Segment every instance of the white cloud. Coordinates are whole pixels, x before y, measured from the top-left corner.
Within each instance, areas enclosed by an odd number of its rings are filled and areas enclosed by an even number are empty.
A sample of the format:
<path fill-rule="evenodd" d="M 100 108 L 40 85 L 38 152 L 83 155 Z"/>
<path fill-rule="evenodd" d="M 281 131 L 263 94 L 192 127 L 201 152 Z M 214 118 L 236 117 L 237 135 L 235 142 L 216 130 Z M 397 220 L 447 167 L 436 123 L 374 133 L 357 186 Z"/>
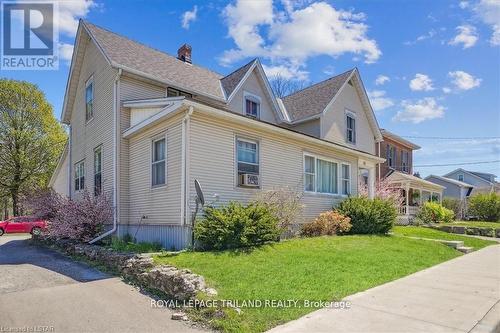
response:
<path fill-rule="evenodd" d="M 458 33 L 452 40 L 448 41 L 450 45 L 457 45 L 461 44 L 463 45 L 463 49 L 469 48 L 475 45 L 478 39 L 478 35 L 477 30 L 474 26 L 470 25 L 463 25 L 455 27 Z"/>
<path fill-rule="evenodd" d="M 418 73 L 414 76 L 416 77 L 410 81 L 409 86 L 411 90 L 416 91 L 430 91 L 434 89 L 432 85 L 432 81 L 428 75 Z"/>
<path fill-rule="evenodd" d="M 273 77 L 278 75 L 285 79 L 290 80 L 296 80 L 300 81 L 303 80 L 307 80 L 308 75 L 307 71 L 300 70 L 298 67 L 282 65 L 272 66 L 268 66 L 263 63 L 263 68 L 265 72 L 268 77 Z"/>
<path fill-rule="evenodd" d="M 452 89 L 448 87 L 443 87 L 442 90 L 444 93 L 448 94 L 452 92 Z"/>
<path fill-rule="evenodd" d="M 437 32 L 436 30 L 432 29 L 431 30 L 426 33 L 426 34 L 418 36 L 415 40 L 411 41 L 407 41 L 403 43 L 406 45 L 413 45 L 417 43 L 425 40 L 430 39 L 435 36 L 436 36 Z"/>
<path fill-rule="evenodd" d="M 394 105 L 394 101 L 386 96 L 386 92 L 382 90 L 376 90 L 372 91 L 368 91 L 367 93 L 372 107 L 375 111 L 380 111 L 390 107 Z"/>
<path fill-rule="evenodd" d="M 452 80 L 452 84 L 459 90 L 469 90 L 479 86 L 482 80 L 477 78 L 476 78 L 470 74 L 463 71 L 455 71 L 453 72 L 449 72 L 448 75 Z"/>
<path fill-rule="evenodd" d="M 198 6 L 197 8 L 196 4 L 191 11 L 187 11 L 183 13 L 182 18 L 182 27 L 187 30 L 190 26 L 190 23 L 196 21 L 197 17 Z"/>
<path fill-rule="evenodd" d="M 500 1 L 496 0 L 481 0 L 475 5 L 473 9 L 477 16 L 486 24 L 490 26 L 493 31 L 492 35 L 489 40 L 491 45 L 500 45 Z"/>
<path fill-rule="evenodd" d="M 398 111 L 393 120 L 405 122 L 411 122 L 417 124 L 427 120 L 435 119 L 444 117 L 445 107 L 438 104 L 434 98 L 430 97 L 426 97 L 417 101 L 413 103 L 409 101 L 403 101 L 402 105 L 404 109 L 403 111 Z"/>
<path fill-rule="evenodd" d="M 223 14 L 227 24 L 229 37 L 233 39 L 237 47 L 225 51 L 220 59 L 221 64 L 228 65 L 247 57 L 261 57 L 269 59 L 274 66 L 288 66 L 303 67 L 308 58 L 321 55 L 336 57 L 346 53 L 351 53 L 364 56 L 365 62 L 370 63 L 375 62 L 381 54 L 376 41 L 367 37 L 368 26 L 361 21 L 365 19 L 365 14 L 339 10 L 324 2 L 317 2 L 298 8 L 295 2 L 285 1 L 285 12 L 281 12 L 273 8 L 272 0 L 249 1 L 237 0 L 236 2 L 225 7 Z"/>
<path fill-rule="evenodd" d="M 382 75 L 378 75 L 375 81 L 375 84 L 378 85 L 382 85 L 388 82 L 390 82 L 390 78 L 388 76 Z"/>
<path fill-rule="evenodd" d="M 56 24 L 58 24 L 59 32 L 68 36 L 71 37 L 75 36 L 77 31 L 79 18 L 83 18 L 89 13 L 90 9 L 98 5 L 92 0 L 70 0 L 66 1 L 58 1 L 59 11 L 59 18 Z"/>
<path fill-rule="evenodd" d="M 462 9 L 464 9 L 468 7 L 469 7 L 469 5 L 468 1 L 460 1 L 459 3 L 459 7 Z"/>
<path fill-rule="evenodd" d="M 330 65 L 328 65 L 323 69 L 323 73 L 327 75 L 332 76 L 334 73 L 335 75 L 335 70 L 334 66 Z"/>
<path fill-rule="evenodd" d="M 60 59 L 61 59 L 68 62 L 69 63 L 71 62 L 74 46 L 71 44 L 64 43 L 60 43 L 58 44 L 59 50 L 59 55 Z"/>

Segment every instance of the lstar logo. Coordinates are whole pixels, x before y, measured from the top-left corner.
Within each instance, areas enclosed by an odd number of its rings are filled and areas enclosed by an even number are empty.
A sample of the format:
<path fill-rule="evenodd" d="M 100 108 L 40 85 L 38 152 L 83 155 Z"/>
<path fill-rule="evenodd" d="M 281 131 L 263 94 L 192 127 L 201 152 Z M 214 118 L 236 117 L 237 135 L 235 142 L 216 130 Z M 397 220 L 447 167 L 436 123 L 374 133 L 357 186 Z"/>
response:
<path fill-rule="evenodd" d="M 57 10 L 56 12 L 57 3 L 53 2 L 48 2 L 4 1 L 2 4 L 2 51 L 1 68 L 4 70 L 51 70 L 58 69 L 56 20 Z"/>

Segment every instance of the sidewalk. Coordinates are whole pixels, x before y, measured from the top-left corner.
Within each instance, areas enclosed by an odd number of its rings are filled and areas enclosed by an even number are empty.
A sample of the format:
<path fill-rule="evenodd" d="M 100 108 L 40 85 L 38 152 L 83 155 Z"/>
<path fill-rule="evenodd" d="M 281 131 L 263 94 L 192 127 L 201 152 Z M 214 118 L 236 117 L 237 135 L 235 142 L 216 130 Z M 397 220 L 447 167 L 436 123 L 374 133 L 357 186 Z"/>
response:
<path fill-rule="evenodd" d="M 397 280 L 345 298 L 352 303 L 351 308 L 343 310 L 321 309 L 296 320 L 277 327 L 269 331 L 275 333 L 306 332 L 427 332 L 487 332 L 500 331 L 498 324 L 500 320 L 500 245 L 494 245 Z"/>

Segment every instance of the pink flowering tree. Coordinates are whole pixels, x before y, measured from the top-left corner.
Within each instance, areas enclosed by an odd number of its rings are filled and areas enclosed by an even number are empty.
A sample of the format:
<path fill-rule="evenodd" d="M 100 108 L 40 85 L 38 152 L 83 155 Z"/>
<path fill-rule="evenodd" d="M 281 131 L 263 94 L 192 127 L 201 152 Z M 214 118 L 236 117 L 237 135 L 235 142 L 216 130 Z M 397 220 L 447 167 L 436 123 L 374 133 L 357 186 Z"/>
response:
<path fill-rule="evenodd" d="M 96 196 L 91 195 L 88 191 L 84 191 L 77 200 L 73 200 L 63 197 L 52 191 L 50 191 L 37 196 L 33 197 L 27 205 L 34 215 L 46 220 L 48 225 L 47 230 L 48 235 L 57 239 L 66 238 L 87 242 L 93 239 L 103 231 L 104 225 L 112 222 L 114 210 L 108 197 L 104 195 Z"/>
<path fill-rule="evenodd" d="M 386 178 L 375 184 L 375 197 L 378 198 L 392 201 L 397 208 L 402 205 L 404 201 L 404 198 L 402 194 L 401 189 L 388 182 Z M 368 197 L 368 186 L 364 184 L 359 184 L 359 195 L 364 197 Z"/>

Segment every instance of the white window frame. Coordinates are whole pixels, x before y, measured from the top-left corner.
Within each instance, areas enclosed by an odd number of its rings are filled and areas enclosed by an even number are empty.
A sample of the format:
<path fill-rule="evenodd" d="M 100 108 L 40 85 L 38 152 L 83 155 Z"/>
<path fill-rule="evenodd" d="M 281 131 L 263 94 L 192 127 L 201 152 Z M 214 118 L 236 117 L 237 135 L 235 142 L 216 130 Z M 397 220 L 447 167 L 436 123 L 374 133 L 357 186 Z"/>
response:
<path fill-rule="evenodd" d="M 244 90 L 243 95 L 243 111 L 245 116 L 257 119 L 260 119 L 261 113 L 261 105 L 262 100 L 260 96 L 251 93 Z M 257 115 L 254 117 L 253 115 L 249 115 L 247 112 L 246 105 L 247 100 L 249 100 L 257 104 Z"/>
<path fill-rule="evenodd" d="M 304 193 L 319 195 L 323 195 L 341 197 L 347 197 L 348 195 L 342 194 L 342 180 L 342 165 L 349 165 L 350 181 L 350 188 L 352 191 L 352 170 L 351 163 L 311 153 L 307 152 L 303 152 L 303 187 Z M 318 173 L 317 160 L 321 160 L 337 164 L 337 192 L 335 193 L 318 192 L 317 189 L 317 171 Z M 305 167 L 305 160 L 306 156 L 314 158 L 314 167 L 315 165 L 314 174 L 314 191 L 310 191 L 305 189 L 305 174 L 306 176 Z"/>
<path fill-rule="evenodd" d="M 356 115 L 355 113 L 351 111 L 346 109 L 345 112 L 345 119 L 346 131 L 345 133 L 346 137 L 346 141 L 347 143 L 352 145 L 356 145 L 357 139 L 357 129 L 356 131 L 357 123 L 356 125 L 357 121 Z M 352 130 L 348 128 L 348 118 L 350 118 L 354 120 L 354 127 Z M 349 141 L 349 131 L 353 131 L 352 132 L 353 141 Z"/>
<path fill-rule="evenodd" d="M 103 165 L 103 153 L 102 144 L 101 144 L 94 149 L 94 156 L 93 154 L 94 160 L 94 168 L 93 173 L 94 175 L 93 180 L 94 192 L 94 196 L 99 195 L 103 194 L 102 193 L 103 187 L 102 189 L 103 182 L 102 177 Z M 96 172 L 96 152 L 100 150 L 100 162 L 99 166 L 100 166 L 99 172 Z M 100 193 L 96 195 L 96 178 L 97 174 L 100 174 Z"/>
<path fill-rule="evenodd" d="M 346 196 L 347 196 L 351 195 L 352 191 L 352 174 L 351 165 L 348 163 L 343 162 L 341 165 L 340 176 L 341 182 L 340 187 L 341 185 L 341 195 Z M 348 168 L 349 178 L 344 178 L 343 175 L 343 166 L 347 166 Z M 344 192 L 344 181 L 348 180 L 348 190 L 346 195 Z"/>
<path fill-rule="evenodd" d="M 261 178 L 262 171 L 261 164 L 260 141 L 256 139 L 252 138 L 247 138 L 249 137 L 239 135 L 235 135 L 234 144 L 235 144 L 234 148 L 235 172 L 235 184 L 237 188 L 254 189 L 260 189 L 262 186 L 262 176 Z M 248 164 L 257 165 L 259 170 L 258 174 L 260 181 L 258 187 L 245 187 L 240 184 L 239 177 L 239 171 L 238 162 L 239 164 L 238 155 L 238 141 L 249 143 L 256 144 L 257 162 L 256 164 L 255 163 L 241 162 Z"/>
<path fill-rule="evenodd" d="M 73 183 L 74 191 L 77 192 L 83 191 L 85 188 L 85 158 L 74 164 L 74 176 Z M 78 188 L 77 188 L 75 183 L 78 178 Z M 83 179 L 83 188 L 82 185 L 82 177 Z"/>
<path fill-rule="evenodd" d="M 152 189 L 159 188 L 163 187 L 167 185 L 167 171 L 168 167 L 167 162 L 168 151 L 167 142 L 167 137 L 166 132 L 165 134 L 157 136 L 151 139 L 150 160 L 150 185 Z M 161 163 L 162 162 L 166 163 L 165 164 L 165 182 L 161 184 L 153 184 L 153 169 L 155 164 Z M 166 141 L 165 142 L 164 147 L 165 147 L 164 158 L 163 160 L 155 161 L 154 162 L 155 150 L 154 152 L 155 147 L 155 143 L 162 140 Z"/>
<path fill-rule="evenodd" d="M 84 98 L 85 106 L 85 117 L 86 123 L 88 123 L 92 120 L 94 119 L 94 115 L 95 107 L 94 109 L 95 93 L 95 87 L 93 75 L 88 78 L 85 84 Z M 92 94 L 92 98 L 91 102 L 92 108 L 91 116 L 87 118 L 87 89 L 89 85 L 92 85 L 92 90 L 91 88 Z"/>

